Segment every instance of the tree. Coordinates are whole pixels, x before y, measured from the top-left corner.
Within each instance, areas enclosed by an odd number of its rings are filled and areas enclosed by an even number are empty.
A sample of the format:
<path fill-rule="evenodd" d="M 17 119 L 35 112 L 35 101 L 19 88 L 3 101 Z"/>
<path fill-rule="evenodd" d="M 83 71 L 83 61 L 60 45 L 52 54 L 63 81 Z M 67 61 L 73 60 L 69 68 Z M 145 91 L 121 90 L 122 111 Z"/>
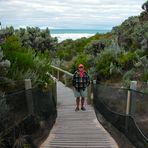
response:
<path fill-rule="evenodd" d="M 2 25 L 0 21 L 1 30 L 2 29 Z"/>
<path fill-rule="evenodd" d="M 142 5 L 142 9 L 144 9 L 147 13 L 148 11 L 148 1 L 147 1 Z"/>

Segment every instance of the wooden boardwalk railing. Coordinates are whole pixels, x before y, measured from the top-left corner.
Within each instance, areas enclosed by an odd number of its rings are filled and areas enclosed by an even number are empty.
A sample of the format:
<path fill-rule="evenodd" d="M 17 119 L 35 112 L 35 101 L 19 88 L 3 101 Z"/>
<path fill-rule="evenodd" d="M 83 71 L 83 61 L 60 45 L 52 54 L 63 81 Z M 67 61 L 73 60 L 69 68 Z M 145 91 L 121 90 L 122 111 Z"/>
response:
<path fill-rule="evenodd" d="M 75 99 L 72 90 L 64 86 L 62 83 L 58 82 L 57 85 L 57 91 L 58 111 L 58 115 L 57 120 L 55 124 L 48 137 L 41 146 L 40 148 L 118 148 L 118 146 L 114 140 L 110 135 L 102 126 L 97 120 L 93 107 L 89 105 L 86 105 L 86 111 L 80 111 L 76 112 L 74 111 L 75 107 Z"/>

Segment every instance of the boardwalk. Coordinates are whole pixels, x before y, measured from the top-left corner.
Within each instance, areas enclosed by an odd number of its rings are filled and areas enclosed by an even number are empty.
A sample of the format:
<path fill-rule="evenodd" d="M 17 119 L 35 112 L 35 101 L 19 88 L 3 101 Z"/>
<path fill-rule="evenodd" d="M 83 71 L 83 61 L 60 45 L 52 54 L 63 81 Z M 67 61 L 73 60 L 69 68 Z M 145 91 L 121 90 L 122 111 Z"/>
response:
<path fill-rule="evenodd" d="M 50 133 L 48 137 L 45 141 L 41 146 L 41 148 L 118 148 L 117 144 L 116 143 L 113 139 L 105 130 L 96 119 L 95 113 L 92 107 L 88 105 L 86 106 L 87 110 L 85 111 L 81 111 L 75 112 L 74 110 L 75 106 L 75 101 L 74 96 L 72 90 L 64 86 L 62 83 L 58 82 L 58 89 L 57 87 L 58 95 L 58 117 L 56 123 Z"/>

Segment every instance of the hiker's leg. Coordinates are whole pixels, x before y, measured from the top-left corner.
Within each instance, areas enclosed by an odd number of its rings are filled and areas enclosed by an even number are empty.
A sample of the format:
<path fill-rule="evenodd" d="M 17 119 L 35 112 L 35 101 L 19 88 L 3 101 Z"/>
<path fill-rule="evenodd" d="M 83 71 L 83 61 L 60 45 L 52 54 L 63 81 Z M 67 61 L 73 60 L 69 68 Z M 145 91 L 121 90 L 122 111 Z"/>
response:
<path fill-rule="evenodd" d="M 81 97 L 81 110 L 85 111 L 86 109 L 84 106 L 85 101 L 85 97 Z"/>
<path fill-rule="evenodd" d="M 79 107 L 80 97 L 77 97 L 76 100 L 76 105 L 78 109 Z"/>
<path fill-rule="evenodd" d="M 78 111 L 79 110 L 80 98 L 80 92 L 78 90 L 74 89 L 74 93 L 76 100 L 76 106 L 75 111 Z"/>
<path fill-rule="evenodd" d="M 81 97 L 81 107 L 84 107 L 85 97 Z"/>

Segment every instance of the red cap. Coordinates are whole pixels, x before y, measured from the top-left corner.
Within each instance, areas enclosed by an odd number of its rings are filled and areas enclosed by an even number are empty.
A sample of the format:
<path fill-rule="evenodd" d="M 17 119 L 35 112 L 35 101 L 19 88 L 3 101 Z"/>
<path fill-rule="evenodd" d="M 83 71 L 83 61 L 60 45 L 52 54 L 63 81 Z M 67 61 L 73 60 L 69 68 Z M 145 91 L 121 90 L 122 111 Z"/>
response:
<path fill-rule="evenodd" d="M 84 67 L 84 65 L 83 64 L 79 64 L 78 68 L 79 67 Z"/>

